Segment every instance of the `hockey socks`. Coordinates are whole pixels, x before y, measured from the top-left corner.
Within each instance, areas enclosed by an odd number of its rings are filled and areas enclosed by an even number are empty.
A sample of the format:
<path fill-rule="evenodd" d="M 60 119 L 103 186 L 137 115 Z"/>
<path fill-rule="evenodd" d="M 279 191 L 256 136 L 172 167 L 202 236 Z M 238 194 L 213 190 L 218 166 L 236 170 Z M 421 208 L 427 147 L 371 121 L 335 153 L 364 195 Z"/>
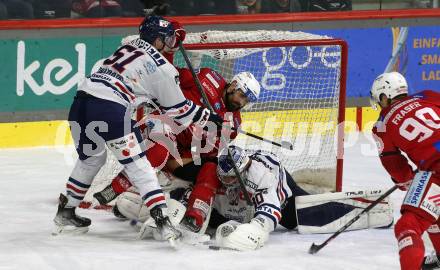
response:
<path fill-rule="evenodd" d="M 188 205 L 188 209 L 185 216 L 193 219 L 195 227 L 191 230 L 196 231 L 197 226 L 200 229 L 205 221 L 211 208 L 212 203 L 217 189 L 220 185 L 220 182 L 217 177 L 216 170 L 217 164 L 213 162 L 206 162 L 202 167 L 197 177 L 197 181 L 189 198 Z"/>
<path fill-rule="evenodd" d="M 421 237 L 422 233 L 430 226 L 430 221 L 427 220 L 413 213 L 406 211 L 408 212 L 404 212 L 402 216 L 396 224 L 394 229 L 395 233 L 398 243 L 400 260 L 401 270 L 409 270 L 420 269 L 424 259 L 424 252 L 425 250 L 423 241 Z"/>

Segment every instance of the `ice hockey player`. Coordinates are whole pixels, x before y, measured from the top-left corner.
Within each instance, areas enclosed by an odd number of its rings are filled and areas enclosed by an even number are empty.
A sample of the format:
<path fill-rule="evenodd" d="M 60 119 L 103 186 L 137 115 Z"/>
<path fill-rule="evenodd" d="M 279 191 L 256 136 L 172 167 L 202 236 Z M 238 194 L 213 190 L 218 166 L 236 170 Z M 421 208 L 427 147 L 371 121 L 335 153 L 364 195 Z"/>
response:
<path fill-rule="evenodd" d="M 227 152 L 226 148 L 221 151 L 218 161 L 217 172 L 222 185 L 217 191 L 209 223 L 210 228 L 216 229 L 216 243 L 221 247 L 239 250 L 254 250 L 263 246 L 268 239 L 270 234 L 279 224 L 290 230 L 297 228 L 300 233 L 326 233 L 333 232 L 339 229 L 341 225 L 354 216 L 371 202 L 368 198 L 372 199 L 380 195 L 377 190 L 371 194 L 360 191 L 353 195 L 342 192 L 311 195 L 298 186 L 293 179 L 274 154 L 263 151 L 244 150 L 237 146 L 231 144 L 229 147 L 234 161 L 238 169 L 253 203 L 253 206 L 248 206 L 233 169 L 231 161 L 227 157 Z M 370 211 L 368 216 L 358 221 L 351 229 L 357 229 L 389 226 L 393 221 L 391 207 L 386 201 L 374 211 Z M 119 197 L 116 204 L 124 216 L 133 219 L 143 220 L 148 218 L 146 211 L 140 205 L 140 197 L 127 191 Z M 170 192 L 171 197 L 170 202 L 173 206 L 173 213 L 177 213 L 173 222 L 178 222 L 178 213 L 184 211 L 177 201 L 184 205 L 190 191 L 180 188 Z"/>
<path fill-rule="evenodd" d="M 196 232 L 200 230 L 210 210 L 216 191 L 221 186 L 216 173 L 218 148 L 219 144 L 219 137 L 211 136 L 214 140 L 208 140 L 206 134 L 202 134 L 199 144 L 205 146 L 200 155 L 200 164 L 195 164 L 192 150 L 195 136 L 197 127 L 193 125 L 178 134 L 170 134 L 169 138 L 175 137 L 175 144 L 181 164 L 177 161 L 175 155 L 169 155 L 174 145 L 167 147 L 162 143 L 154 141 L 147 152 L 147 156 L 153 167 L 162 169 L 181 179 L 195 183 L 189 201 L 183 224 L 192 231 Z M 260 85 L 250 72 L 241 72 L 234 76 L 230 83 L 226 83 L 224 79 L 216 72 L 208 68 L 202 68 L 197 75 L 207 95 L 208 101 L 214 109 L 215 113 L 222 117 L 227 124 L 236 128 L 241 124 L 240 109 L 257 100 L 260 92 Z M 112 183 L 103 190 L 93 195 L 102 204 L 106 204 L 128 189 L 130 185 L 123 171 L 113 179 Z M 201 96 L 188 69 L 179 69 L 182 92 L 187 98 L 202 106 Z M 163 127 L 155 121 L 153 129 L 149 130 L 150 138 L 155 141 L 152 137 L 157 133 L 163 133 Z M 228 139 L 235 139 L 236 132 L 228 134 Z M 206 146 L 211 141 L 211 148 Z"/>
<path fill-rule="evenodd" d="M 166 47 L 175 47 L 176 35 L 169 21 L 159 16 L 150 16 L 145 18 L 139 27 L 140 37 L 117 49 L 113 55 L 106 59 L 96 72 L 86 78 L 79 87 L 69 113 L 69 122 L 79 158 L 66 184 L 66 195 L 60 194 L 58 211 L 54 219 L 57 229 L 55 233 L 64 232 L 69 229 L 85 231 L 91 223 L 90 219 L 76 215 L 75 209 L 84 197 L 93 179 L 106 160 L 105 144 L 123 165 L 129 179 L 138 190 L 156 223 L 159 234 L 163 239 L 172 241 L 180 237 L 180 233 L 169 221 L 165 198 L 154 171 L 145 155 L 146 147 L 139 129 L 131 118 L 133 110 L 141 103 L 148 102 L 186 127 L 193 123 L 202 127 L 211 122 L 221 125 L 224 119 L 186 99 L 180 90 L 177 70 L 159 53 Z"/>
<path fill-rule="evenodd" d="M 412 95 L 408 95 L 408 86 L 404 77 L 399 72 L 390 72 L 378 76 L 373 83 L 371 90 L 372 106 L 381 108 L 380 117 L 373 130 L 380 152 L 380 159 L 384 167 L 401 190 L 408 191 L 401 207 L 401 216 L 395 225 L 394 232 L 398 242 L 401 269 L 405 270 L 424 269 L 433 269 L 423 264 L 425 250 L 423 241 L 421 237 L 423 233 L 427 231 L 436 252 L 440 253 L 439 201 L 440 193 L 440 94 L 430 90 L 426 90 Z M 415 165 L 416 171 L 410 166 L 408 159 Z"/>

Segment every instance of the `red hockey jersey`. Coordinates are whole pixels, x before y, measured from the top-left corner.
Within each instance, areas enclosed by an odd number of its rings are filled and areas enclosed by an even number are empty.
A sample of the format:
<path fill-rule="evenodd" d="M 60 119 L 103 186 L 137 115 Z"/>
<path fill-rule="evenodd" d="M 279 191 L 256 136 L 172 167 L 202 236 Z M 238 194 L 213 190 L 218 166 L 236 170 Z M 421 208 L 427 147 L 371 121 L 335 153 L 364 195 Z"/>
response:
<path fill-rule="evenodd" d="M 381 162 L 394 180 L 398 182 L 405 182 L 411 180 L 414 174 L 412 169 L 407 160 L 400 152 L 404 152 L 412 162 L 416 165 L 418 170 L 440 171 L 440 93 L 428 90 L 401 99 L 381 111 L 380 116 L 378 121 L 373 129 L 373 133 L 378 144 Z"/>
<path fill-rule="evenodd" d="M 216 113 L 223 118 L 225 122 L 228 122 L 230 126 L 237 128 L 241 125 L 241 116 L 239 111 L 232 112 L 228 112 L 222 98 L 224 89 L 226 85 L 225 80 L 215 71 L 209 68 L 202 68 L 198 74 L 198 77 L 211 105 Z M 181 89 L 185 97 L 198 105 L 203 106 L 203 99 L 195 83 L 190 71 L 187 69 L 178 69 L 179 73 Z M 190 150 L 193 137 L 199 128 L 192 125 L 177 135 L 177 139 L 179 150 L 183 150 L 182 147 Z M 238 134 L 233 131 L 229 138 L 234 139 Z M 216 155 L 217 153 L 216 149 L 209 154 Z M 206 133 L 201 137 L 204 141 L 206 138 Z M 216 145 L 218 146 L 219 142 L 217 139 Z"/>

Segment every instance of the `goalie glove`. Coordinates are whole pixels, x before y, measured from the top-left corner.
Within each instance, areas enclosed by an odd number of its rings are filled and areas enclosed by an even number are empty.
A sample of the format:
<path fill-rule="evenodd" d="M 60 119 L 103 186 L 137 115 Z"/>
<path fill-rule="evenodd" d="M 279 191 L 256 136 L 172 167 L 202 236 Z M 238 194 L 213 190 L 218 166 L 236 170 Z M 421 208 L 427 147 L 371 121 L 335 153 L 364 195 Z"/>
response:
<path fill-rule="evenodd" d="M 240 225 L 242 224 L 234 220 L 230 220 L 222 224 L 217 228 L 216 233 L 216 239 L 217 245 L 222 246 L 223 246 L 223 240 L 233 232 L 234 232 L 238 225 Z"/>
<path fill-rule="evenodd" d="M 216 233 L 216 241 L 219 246 L 225 247 L 242 251 L 246 251 L 255 250 L 262 247 L 268 239 L 269 233 L 265 229 L 261 221 L 255 218 L 248 223 L 237 225 L 237 222 L 233 223 L 230 221 L 219 226 Z"/>
<path fill-rule="evenodd" d="M 186 31 L 183 26 L 183 25 L 176 21 L 170 20 L 172 21 L 170 21 L 174 30 L 175 36 L 176 38 L 174 46 L 170 47 L 169 48 L 166 44 L 165 46 L 164 49 L 164 52 L 170 54 L 174 54 L 179 48 L 179 43 L 184 41 L 186 36 Z"/>

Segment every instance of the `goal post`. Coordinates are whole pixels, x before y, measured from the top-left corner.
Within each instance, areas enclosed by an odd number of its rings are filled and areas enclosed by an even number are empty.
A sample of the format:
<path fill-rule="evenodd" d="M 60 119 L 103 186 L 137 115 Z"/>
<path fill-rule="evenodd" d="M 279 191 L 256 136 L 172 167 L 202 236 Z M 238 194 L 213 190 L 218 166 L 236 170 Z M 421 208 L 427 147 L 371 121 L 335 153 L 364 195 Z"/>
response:
<path fill-rule="evenodd" d="M 243 130 L 280 143 L 293 145 L 293 150 L 286 150 L 240 134 L 234 142 L 248 149 L 272 151 L 281 159 L 282 163 L 302 187 L 314 193 L 328 191 L 340 191 L 342 187 L 344 125 L 345 115 L 345 98 L 347 55 L 347 45 L 345 41 L 301 32 L 275 31 L 209 31 L 202 33 L 193 33 L 188 35 L 184 45 L 190 56 L 191 60 L 196 68 L 208 67 L 217 71 L 229 82 L 235 74 L 244 71 L 251 72 L 260 83 L 262 89 L 259 100 L 252 106 L 242 111 L 243 122 L 241 126 Z M 179 67 L 186 67 L 182 57 L 177 52 L 173 63 Z"/>

